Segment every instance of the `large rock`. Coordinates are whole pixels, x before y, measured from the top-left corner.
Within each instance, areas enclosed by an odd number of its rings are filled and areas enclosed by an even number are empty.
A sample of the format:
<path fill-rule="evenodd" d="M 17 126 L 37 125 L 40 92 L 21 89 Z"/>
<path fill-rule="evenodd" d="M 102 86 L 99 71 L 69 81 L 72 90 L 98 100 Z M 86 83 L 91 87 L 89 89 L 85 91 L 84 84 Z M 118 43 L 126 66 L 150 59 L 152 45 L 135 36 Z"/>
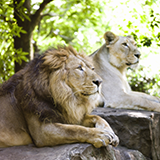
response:
<path fill-rule="evenodd" d="M 98 108 L 92 113 L 98 115 L 107 120 L 107 121 L 111 126 L 120 139 L 120 145 L 126 147 L 130 149 L 138 150 L 145 156 L 151 159 L 156 160 L 160 160 L 160 113 L 154 112 L 144 111 L 128 110 L 120 109 L 102 108 Z"/>
<path fill-rule="evenodd" d="M 146 159 L 140 152 L 132 150 L 129 150 L 125 148 L 120 147 L 114 148 L 111 146 L 104 147 L 99 149 L 97 149 L 90 144 L 83 144 L 76 143 L 78 144 L 70 144 L 52 147 L 37 148 L 32 145 L 28 146 L 22 146 L 6 148 L 0 148 L 0 160 L 146 160 Z"/>
<path fill-rule="evenodd" d="M 33 145 L 25 146 L 21 146 L 6 148 L 0 148 L 0 160 L 160 160 L 160 113 L 144 111 L 127 110 L 121 109 L 101 108 L 97 108 L 92 114 L 100 115 L 103 118 L 107 120 L 113 129 L 120 139 L 120 145 L 115 148 L 109 145 L 109 146 L 98 149 L 94 148 L 91 144 L 78 143 L 74 144 L 68 144 L 59 146 L 51 147 L 37 148 Z"/>

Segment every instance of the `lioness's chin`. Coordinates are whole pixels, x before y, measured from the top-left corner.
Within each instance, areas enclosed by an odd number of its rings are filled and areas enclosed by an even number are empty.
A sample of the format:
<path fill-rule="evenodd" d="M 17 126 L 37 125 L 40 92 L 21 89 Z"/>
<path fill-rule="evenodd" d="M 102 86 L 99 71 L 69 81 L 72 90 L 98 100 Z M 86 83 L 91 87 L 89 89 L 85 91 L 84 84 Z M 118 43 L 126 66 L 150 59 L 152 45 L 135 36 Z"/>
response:
<path fill-rule="evenodd" d="M 137 64 L 133 64 L 129 67 L 132 69 L 133 69 L 137 68 L 139 63 L 135 63 Z"/>

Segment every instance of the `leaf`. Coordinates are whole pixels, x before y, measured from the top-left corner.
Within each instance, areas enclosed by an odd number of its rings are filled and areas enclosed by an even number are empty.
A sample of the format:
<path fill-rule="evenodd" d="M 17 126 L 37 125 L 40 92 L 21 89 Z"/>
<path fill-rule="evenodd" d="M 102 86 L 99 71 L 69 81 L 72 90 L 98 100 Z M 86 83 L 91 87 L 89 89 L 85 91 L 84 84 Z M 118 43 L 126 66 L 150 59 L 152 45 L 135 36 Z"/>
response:
<path fill-rule="evenodd" d="M 26 0 L 21 0 L 17 5 L 17 7 L 16 5 L 17 10 L 21 7 L 22 7 L 25 1 Z"/>
<path fill-rule="evenodd" d="M 24 34 L 28 34 L 27 33 L 25 30 L 21 29 L 20 32 Z"/>
<path fill-rule="evenodd" d="M 26 19 L 29 21 L 31 21 L 30 16 L 29 18 L 29 14 L 28 16 L 25 12 L 21 12 L 21 13 L 25 18 Z"/>

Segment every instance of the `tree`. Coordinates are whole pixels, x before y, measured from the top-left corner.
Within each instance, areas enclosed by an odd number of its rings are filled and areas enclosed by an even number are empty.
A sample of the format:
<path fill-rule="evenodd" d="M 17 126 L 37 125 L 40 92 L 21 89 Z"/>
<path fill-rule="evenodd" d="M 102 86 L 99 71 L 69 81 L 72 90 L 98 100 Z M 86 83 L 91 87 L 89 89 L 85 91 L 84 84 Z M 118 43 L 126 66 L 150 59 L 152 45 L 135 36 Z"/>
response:
<path fill-rule="evenodd" d="M 2 24 L 2 28 L 0 32 L 5 34 L 2 42 L 10 46 L 9 50 L 1 51 L 6 53 L 1 56 L 0 61 L 2 61 L 3 65 L 0 76 L 1 82 L 7 79 L 14 73 L 13 69 L 15 61 L 15 72 L 22 68 L 28 60 L 32 59 L 33 55 L 32 38 L 36 44 L 38 38 L 42 40 L 42 37 L 49 40 L 49 42 L 56 39 L 55 44 L 59 43 L 63 44 L 74 43 L 78 43 L 74 40 L 76 32 L 81 28 L 89 27 L 94 26 L 98 26 L 97 19 L 101 20 L 100 16 L 103 12 L 104 1 L 98 2 L 98 0 L 94 1 L 90 0 L 77 0 L 79 1 L 71 0 L 43 0 L 42 2 L 38 1 L 24 0 L 6 0 L 8 1 L 2 0 L 0 3 L 0 12 Z M 10 42 L 6 41 L 8 34 L 9 36 Z M 7 54 L 9 57 L 4 58 Z M 8 19 L 6 22 L 6 18 Z M 15 26 L 13 29 L 13 25 Z M 46 4 L 51 3 L 48 5 Z"/>
<path fill-rule="evenodd" d="M 94 41 L 94 43 L 101 40 L 100 39 L 99 37 L 103 35 L 105 29 L 104 30 L 102 29 L 108 27 L 107 23 L 103 23 L 103 15 L 105 15 L 104 10 L 105 12 L 105 0 L 100 1 L 98 0 L 92 1 L 94 0 L 77 0 L 79 1 L 71 0 L 54 0 L 54 2 L 49 4 L 45 9 L 43 13 L 42 19 L 37 27 L 34 31 L 34 38 L 33 36 L 34 41 L 36 41 L 41 50 L 44 50 L 53 44 L 61 43 L 62 44 L 70 44 L 72 45 L 79 50 L 81 47 L 89 53 L 90 49 L 96 49 L 97 45 L 91 46 L 90 41 Z M 92 38 L 92 35 L 96 35 L 94 37 L 95 39 Z"/>
<path fill-rule="evenodd" d="M 17 21 L 18 26 L 21 27 L 22 27 L 25 32 L 21 32 L 20 35 L 21 36 L 14 36 L 14 45 L 15 49 L 22 49 L 22 51 L 29 53 L 27 56 L 28 59 L 32 59 L 33 57 L 33 53 L 31 45 L 31 42 L 32 34 L 35 28 L 40 21 L 41 19 L 41 14 L 46 5 L 52 1 L 53 0 L 43 0 L 43 1 L 40 5 L 38 10 L 33 14 L 31 14 L 31 1 L 29 0 L 14 0 L 13 5 L 14 3 L 14 16 Z M 23 60 L 22 59 L 22 63 L 15 62 L 15 72 L 16 72 L 21 69 L 21 68 L 25 66 L 26 62 Z M 18 53 L 15 54 L 18 56 Z"/>
<path fill-rule="evenodd" d="M 1 0 L 0 3 L 0 19 L 1 23 L 0 28 L 0 66 L 0 82 L 2 82 L 8 79 L 8 77 L 9 77 L 14 74 L 14 61 L 16 61 L 20 62 L 21 59 L 26 57 L 23 57 L 23 53 L 25 56 L 25 53 L 21 52 L 17 58 L 14 56 L 16 51 L 17 52 L 19 53 L 19 50 L 16 50 L 14 47 L 14 41 L 13 37 L 16 36 L 20 36 L 20 33 L 25 31 L 22 28 L 17 25 L 16 20 L 13 15 L 14 10 L 13 9 L 12 0 Z"/>

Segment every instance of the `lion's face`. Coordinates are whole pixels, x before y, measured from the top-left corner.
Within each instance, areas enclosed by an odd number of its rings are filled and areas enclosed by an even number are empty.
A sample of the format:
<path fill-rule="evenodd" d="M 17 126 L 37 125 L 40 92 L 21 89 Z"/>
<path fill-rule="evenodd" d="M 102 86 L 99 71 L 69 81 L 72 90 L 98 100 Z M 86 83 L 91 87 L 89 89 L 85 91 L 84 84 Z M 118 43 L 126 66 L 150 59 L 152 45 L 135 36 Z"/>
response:
<path fill-rule="evenodd" d="M 94 70 L 94 68 L 90 63 L 85 60 L 81 58 L 76 57 L 72 55 L 68 58 L 66 65 L 67 75 L 66 82 L 72 89 L 73 93 L 80 95 L 78 96 L 90 97 L 88 96 L 93 96 L 97 94 L 99 94 L 100 90 L 100 88 L 99 88 L 101 84 L 102 80 L 93 70 Z"/>
<path fill-rule="evenodd" d="M 49 83 L 50 89 L 54 100 L 55 98 L 57 103 L 77 103 L 78 101 L 78 105 L 82 104 L 86 106 L 91 109 L 90 105 L 91 107 L 92 105 L 92 109 L 97 106 L 104 105 L 103 99 L 101 96 L 100 90 L 101 86 L 102 79 L 96 73 L 93 66 L 86 56 L 78 54 L 78 53 L 73 50 L 68 50 L 68 52 L 62 49 L 53 54 L 48 52 L 44 58 L 45 59 L 44 64 L 49 64 L 50 66 L 51 71 Z"/>
<path fill-rule="evenodd" d="M 127 67 L 133 65 L 138 64 L 140 56 L 140 51 L 139 53 L 138 49 L 136 45 L 136 42 L 134 40 L 131 36 L 127 36 L 125 37 L 113 35 L 113 33 L 111 32 L 107 32 L 104 36 L 106 37 L 107 41 L 107 48 L 109 48 L 110 57 L 110 63 L 115 66 L 119 68 Z M 112 33 L 112 37 L 110 40 L 109 38 L 111 35 Z"/>

